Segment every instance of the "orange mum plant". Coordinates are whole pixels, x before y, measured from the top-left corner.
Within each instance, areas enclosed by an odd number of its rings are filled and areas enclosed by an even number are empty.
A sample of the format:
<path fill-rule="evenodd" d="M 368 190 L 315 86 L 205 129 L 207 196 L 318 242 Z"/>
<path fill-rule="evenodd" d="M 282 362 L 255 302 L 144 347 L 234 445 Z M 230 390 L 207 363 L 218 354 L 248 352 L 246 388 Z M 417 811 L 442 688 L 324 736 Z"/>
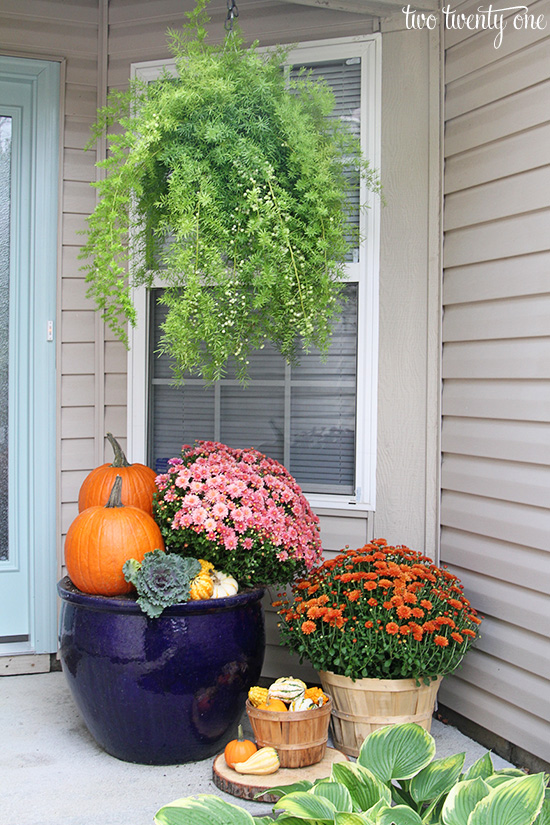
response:
<path fill-rule="evenodd" d="M 378 539 L 359 549 L 345 549 L 336 557 L 326 561 L 292 587 L 292 602 L 284 597 L 273 603 L 279 610 L 282 641 L 299 654 L 301 660 L 307 658 L 316 669 L 329 671 L 353 678 L 412 678 L 427 683 L 438 676 L 454 671 L 477 636 L 481 619 L 464 594 L 459 579 L 443 567 L 438 567 L 427 557 L 404 546 L 388 546 L 384 539 Z"/>

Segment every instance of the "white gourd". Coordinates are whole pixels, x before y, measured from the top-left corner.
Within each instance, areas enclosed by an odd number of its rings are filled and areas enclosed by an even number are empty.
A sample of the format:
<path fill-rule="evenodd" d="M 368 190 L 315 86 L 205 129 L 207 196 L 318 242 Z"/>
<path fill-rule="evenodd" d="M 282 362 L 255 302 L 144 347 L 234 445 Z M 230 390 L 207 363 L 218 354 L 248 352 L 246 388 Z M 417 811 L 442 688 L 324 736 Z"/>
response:
<path fill-rule="evenodd" d="M 236 595 L 238 592 L 238 583 L 234 578 L 220 571 L 212 570 L 211 572 L 213 583 L 213 592 L 211 598 L 219 598 Z"/>
<path fill-rule="evenodd" d="M 269 696 L 283 701 L 290 702 L 304 695 L 307 686 L 302 680 L 292 677 L 279 677 L 269 688 Z"/>
<path fill-rule="evenodd" d="M 309 710 L 317 707 L 317 705 L 310 699 L 303 696 L 299 696 L 290 704 L 289 711 L 295 712 L 300 711 Z"/>

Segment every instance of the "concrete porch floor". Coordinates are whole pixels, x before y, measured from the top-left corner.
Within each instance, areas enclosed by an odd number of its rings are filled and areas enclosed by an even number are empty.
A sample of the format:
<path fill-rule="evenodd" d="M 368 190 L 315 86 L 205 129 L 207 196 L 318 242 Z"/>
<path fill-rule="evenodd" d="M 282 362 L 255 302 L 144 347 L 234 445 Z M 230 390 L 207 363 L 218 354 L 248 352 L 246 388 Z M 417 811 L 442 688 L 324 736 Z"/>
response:
<path fill-rule="evenodd" d="M 155 812 L 169 801 L 199 793 L 213 793 L 258 815 L 271 813 L 271 806 L 237 799 L 219 791 L 211 781 L 212 759 L 178 766 L 161 767 L 137 765 L 119 761 L 102 751 L 88 732 L 74 704 L 62 672 L 0 677 L 0 822 L 4 825 L 152 825 Z M 434 720 L 432 730 L 440 757 L 466 750 L 466 767 L 484 754 L 486 749 L 453 728 Z M 494 754 L 493 761 L 496 768 L 509 767 L 509 763 Z"/>

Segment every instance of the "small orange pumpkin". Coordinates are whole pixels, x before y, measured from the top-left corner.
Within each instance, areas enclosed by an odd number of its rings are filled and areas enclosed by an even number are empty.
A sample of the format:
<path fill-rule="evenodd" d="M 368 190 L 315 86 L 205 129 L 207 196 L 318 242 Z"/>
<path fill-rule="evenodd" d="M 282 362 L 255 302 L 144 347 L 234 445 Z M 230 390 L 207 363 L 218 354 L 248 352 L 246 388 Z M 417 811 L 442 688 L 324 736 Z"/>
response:
<path fill-rule="evenodd" d="M 153 495 L 156 491 L 155 474 L 154 470 L 140 463 L 130 464 L 118 442 L 110 432 L 105 435 L 113 448 L 114 458 L 112 464 L 104 464 L 91 471 L 85 479 L 80 489 L 78 503 L 79 512 L 96 505 L 105 505 L 117 475 L 121 475 L 122 481 L 121 501 L 123 505 L 130 505 L 140 508 L 152 516 L 152 509 Z"/>
<path fill-rule="evenodd" d="M 132 558 L 141 561 L 146 553 L 157 548 L 164 550 L 164 544 L 158 525 L 144 510 L 131 506 L 123 506 L 121 502 L 122 478 L 117 476 L 106 506 L 99 505 L 87 508 L 77 516 L 70 526 L 65 539 L 65 561 L 69 577 L 77 588 L 88 594 L 111 596 L 120 595 L 131 591 L 132 585 L 126 581 L 122 572 L 123 563 Z"/>
<path fill-rule="evenodd" d="M 279 699 L 274 698 L 270 698 L 267 702 L 259 705 L 258 708 L 260 710 L 264 710 L 276 712 L 283 712 L 288 711 L 287 705 L 283 701 Z"/>
<path fill-rule="evenodd" d="M 243 730 L 241 725 L 238 725 L 237 739 L 230 741 L 226 746 L 224 752 L 225 761 L 229 767 L 233 768 L 236 763 L 246 762 L 251 755 L 257 751 L 257 747 L 254 742 L 243 738 Z"/>

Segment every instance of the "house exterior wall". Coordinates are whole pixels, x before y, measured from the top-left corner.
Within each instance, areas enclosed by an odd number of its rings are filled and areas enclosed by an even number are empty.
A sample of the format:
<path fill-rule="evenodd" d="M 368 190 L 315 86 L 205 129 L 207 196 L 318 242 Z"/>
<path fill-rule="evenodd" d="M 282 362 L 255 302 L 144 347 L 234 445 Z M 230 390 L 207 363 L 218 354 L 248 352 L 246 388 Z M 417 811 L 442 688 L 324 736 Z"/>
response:
<path fill-rule="evenodd" d="M 386 23 L 382 45 L 382 175 L 388 204 L 382 211 L 382 240 L 380 290 L 380 345 L 378 419 L 379 434 L 377 510 L 368 520 L 347 515 L 321 513 L 322 540 L 326 553 L 339 550 L 346 544 L 360 546 L 374 534 L 435 552 L 437 511 L 436 470 L 436 431 L 428 429 L 437 411 L 437 394 L 430 396 L 430 375 L 437 374 L 438 351 L 429 351 L 428 332 L 434 299 L 439 307 L 437 287 L 432 284 L 432 304 L 426 302 L 430 279 L 436 277 L 428 262 L 432 250 L 428 227 L 440 211 L 432 215 L 429 185 L 438 174 L 438 144 L 429 147 L 430 126 L 438 121 L 439 48 L 437 40 L 422 32 L 407 32 Z M 131 63 L 168 57 L 165 39 L 166 28 L 182 23 L 182 5 L 191 8 L 191 3 L 110 0 L 109 13 L 109 87 L 126 87 Z M 373 33 L 378 24 L 364 15 L 351 15 L 266 0 L 257 0 L 247 5 L 239 4 L 241 27 L 246 40 L 260 39 L 261 46 Z M 319 679 L 309 666 L 302 666 L 278 645 L 277 617 L 269 608 L 270 595 L 265 598 L 268 647 L 263 676 L 275 676 L 290 672 L 305 679 Z M 212 43 L 221 40 L 227 10 L 226 3 L 213 0 L 210 6 Z M 125 434 L 125 422 L 119 419 L 116 433 Z M 115 415 L 106 397 L 106 415 Z M 419 211 L 411 214 L 410 201 L 416 202 Z M 411 151 L 417 164 L 410 164 Z M 432 361 L 428 369 L 428 351 Z"/>
<path fill-rule="evenodd" d="M 461 578 L 474 604 L 486 616 L 477 649 L 468 654 L 462 670 L 444 682 L 439 695 L 445 705 L 544 760 L 550 760 L 550 264 L 550 134 L 548 125 L 550 74 L 548 30 L 515 30 L 511 14 L 499 49 L 493 46 L 495 31 L 446 32 L 445 230 L 443 300 L 443 384 L 441 556 Z M 550 16 L 549 2 L 537 2 L 529 5 L 530 14 Z"/>
<path fill-rule="evenodd" d="M 382 174 L 387 204 L 382 210 L 378 416 L 379 427 L 377 509 L 371 519 L 326 511 L 322 516 L 323 545 L 330 553 L 348 544 L 359 546 L 375 534 L 435 554 L 437 550 L 437 498 L 438 322 L 439 302 L 438 291 L 438 202 L 439 46 L 433 33 L 404 31 L 400 22 L 385 21 L 382 27 Z M 180 26 L 193 0 L 79 0 L 78 4 L 51 0 L 4 0 L 0 12 L 0 51 L 38 57 L 53 54 L 66 60 L 62 238 L 58 298 L 60 335 L 58 342 L 59 402 L 58 447 L 59 509 L 59 573 L 63 573 L 63 538 L 77 511 L 78 490 L 88 471 L 112 456 L 103 436 L 110 430 L 125 444 L 127 409 L 126 387 L 127 353 L 102 324 L 88 299 L 78 256 L 86 216 L 94 208 L 95 194 L 89 183 L 96 178 L 95 160 L 106 152 L 103 146 L 84 152 L 97 106 L 105 100 L 107 89 L 127 86 L 131 63 L 168 57 L 165 34 L 167 28 Z M 265 45 L 369 34 L 380 27 L 373 18 L 266 0 L 239 3 L 241 28 L 247 40 L 258 39 Z M 268 637 L 271 645 L 266 668 L 267 676 L 288 670 L 277 646 L 275 615 L 268 615 Z M 224 0 L 211 0 L 212 42 L 221 41 L 227 8 Z"/>

